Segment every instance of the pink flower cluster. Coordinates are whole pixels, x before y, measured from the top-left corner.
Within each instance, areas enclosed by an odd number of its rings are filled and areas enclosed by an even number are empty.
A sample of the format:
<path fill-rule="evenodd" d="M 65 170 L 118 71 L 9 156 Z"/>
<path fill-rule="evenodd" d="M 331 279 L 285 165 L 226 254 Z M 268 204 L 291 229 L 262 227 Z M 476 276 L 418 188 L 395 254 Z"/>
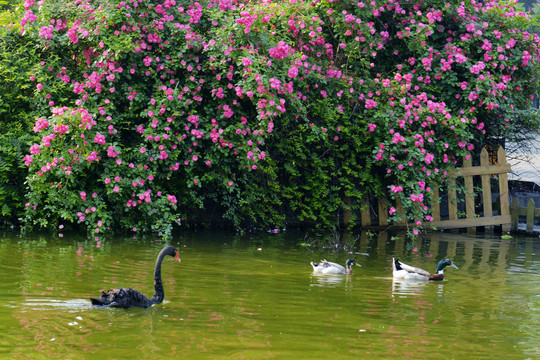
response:
<path fill-rule="evenodd" d="M 95 134 L 94 143 L 100 144 L 101 145 L 105 145 L 106 141 L 105 136 L 99 133 L 99 132 Z M 114 148 L 113 149 L 114 151 Z"/>
<path fill-rule="evenodd" d="M 53 37 L 53 33 L 54 27 L 51 25 L 47 26 L 45 26 L 41 27 L 40 31 L 39 36 L 48 40 L 52 39 Z"/>
<path fill-rule="evenodd" d="M 41 130 L 46 129 L 49 125 L 49 121 L 48 123 L 47 119 L 42 118 L 38 118 L 33 129 L 33 131 L 37 133 L 38 132 Z"/>
<path fill-rule="evenodd" d="M 57 133 L 61 134 L 65 133 L 69 131 L 69 126 L 68 126 L 64 124 L 59 124 L 54 126 L 54 131 Z"/>
<path fill-rule="evenodd" d="M 269 53 L 270 57 L 277 59 L 283 59 L 290 55 L 290 54 L 294 54 L 294 49 L 292 48 L 287 44 L 283 41 L 279 41 L 279 43 L 275 46 L 277 47 L 271 48 L 269 49 Z"/>

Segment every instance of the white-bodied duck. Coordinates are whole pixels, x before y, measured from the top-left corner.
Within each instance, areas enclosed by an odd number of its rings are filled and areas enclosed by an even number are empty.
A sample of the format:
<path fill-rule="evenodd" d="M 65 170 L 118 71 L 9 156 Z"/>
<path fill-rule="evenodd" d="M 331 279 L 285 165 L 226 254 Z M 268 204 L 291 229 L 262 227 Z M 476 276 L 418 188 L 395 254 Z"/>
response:
<path fill-rule="evenodd" d="M 443 269 L 448 266 L 451 266 L 457 269 L 459 268 L 456 265 L 452 263 L 450 259 L 446 258 L 443 259 L 438 262 L 436 270 L 434 274 L 430 274 L 428 271 L 418 268 L 410 266 L 401 262 L 397 259 L 393 258 L 392 264 L 393 274 L 394 279 L 415 280 L 429 280 L 436 281 L 443 280 L 444 276 Z"/>
<path fill-rule="evenodd" d="M 352 266 L 354 265 L 361 266 L 353 259 L 348 259 L 345 264 L 347 266 L 343 267 L 342 265 L 324 260 L 319 261 L 321 262 L 309 262 L 313 268 L 313 272 L 316 274 L 353 274 Z"/>

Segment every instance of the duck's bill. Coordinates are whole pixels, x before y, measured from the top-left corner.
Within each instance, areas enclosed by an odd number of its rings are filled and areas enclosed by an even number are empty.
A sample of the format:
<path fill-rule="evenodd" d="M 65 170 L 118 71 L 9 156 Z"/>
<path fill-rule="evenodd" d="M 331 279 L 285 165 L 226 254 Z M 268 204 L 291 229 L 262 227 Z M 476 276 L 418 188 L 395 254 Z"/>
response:
<path fill-rule="evenodd" d="M 180 260 L 178 253 L 176 253 L 174 258 L 179 262 L 181 262 L 181 258 Z"/>
<path fill-rule="evenodd" d="M 361 267 L 361 265 L 357 263 L 354 265 Z"/>
<path fill-rule="evenodd" d="M 460 269 L 453 263 L 451 263 L 451 266 L 455 268 L 456 269 Z"/>

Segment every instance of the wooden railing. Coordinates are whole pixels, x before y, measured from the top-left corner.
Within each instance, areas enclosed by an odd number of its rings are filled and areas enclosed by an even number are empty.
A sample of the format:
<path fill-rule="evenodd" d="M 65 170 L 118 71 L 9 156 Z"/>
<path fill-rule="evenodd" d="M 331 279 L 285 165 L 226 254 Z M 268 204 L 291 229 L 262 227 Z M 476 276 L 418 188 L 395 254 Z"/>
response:
<path fill-rule="evenodd" d="M 525 231 L 528 233 L 533 233 L 534 229 L 534 221 L 535 217 L 540 217 L 540 208 L 535 208 L 535 203 L 533 199 L 529 199 L 527 207 L 520 207 L 518 199 L 514 197 L 512 202 L 511 213 L 511 227 L 512 231 L 518 231 L 519 217 L 522 216 L 526 216 L 526 227 Z"/>
<path fill-rule="evenodd" d="M 439 189 L 433 189 L 433 197 L 432 216 L 434 220 L 425 225 L 439 229 L 452 229 L 467 228 L 468 233 L 475 233 L 478 226 L 490 227 L 501 224 L 503 231 L 509 231 L 511 222 L 508 185 L 508 174 L 511 170 L 511 166 L 506 161 L 506 154 L 503 148 L 499 147 L 497 154 L 497 160 L 495 164 L 490 164 L 488 151 L 484 148 L 480 153 L 480 166 L 472 166 L 471 158 L 464 160 L 462 167 L 449 172 L 447 180 L 448 214 L 448 219 L 441 220 L 440 198 Z M 388 207 L 390 203 L 385 197 L 378 198 L 378 220 L 379 228 L 388 226 Z M 458 198 L 456 190 L 456 181 L 459 177 L 463 178 L 465 190 L 464 200 L 465 204 L 465 217 L 460 217 L 458 210 Z M 491 183 L 490 178 L 497 175 L 498 179 L 500 206 L 498 215 L 493 214 Z M 480 176 L 482 195 L 482 214 L 476 214 L 474 186 L 473 176 Z M 363 227 L 370 227 L 371 219 L 368 199 L 364 198 L 361 214 L 361 223 Z M 403 214 L 404 210 L 398 200 L 395 205 L 398 213 Z M 403 220 L 397 223 L 397 228 L 410 226 Z"/>

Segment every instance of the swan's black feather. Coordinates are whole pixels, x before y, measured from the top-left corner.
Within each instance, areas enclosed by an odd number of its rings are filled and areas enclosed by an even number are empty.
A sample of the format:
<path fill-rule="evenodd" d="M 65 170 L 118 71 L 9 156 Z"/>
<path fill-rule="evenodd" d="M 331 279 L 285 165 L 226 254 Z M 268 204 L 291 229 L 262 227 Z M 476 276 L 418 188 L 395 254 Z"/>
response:
<path fill-rule="evenodd" d="M 130 288 L 115 288 L 106 292 L 102 292 L 102 296 L 98 299 L 94 298 L 90 298 L 92 305 L 115 307 L 123 308 L 138 307 L 146 308 L 154 304 L 152 300 L 148 298 L 138 291 Z"/>

